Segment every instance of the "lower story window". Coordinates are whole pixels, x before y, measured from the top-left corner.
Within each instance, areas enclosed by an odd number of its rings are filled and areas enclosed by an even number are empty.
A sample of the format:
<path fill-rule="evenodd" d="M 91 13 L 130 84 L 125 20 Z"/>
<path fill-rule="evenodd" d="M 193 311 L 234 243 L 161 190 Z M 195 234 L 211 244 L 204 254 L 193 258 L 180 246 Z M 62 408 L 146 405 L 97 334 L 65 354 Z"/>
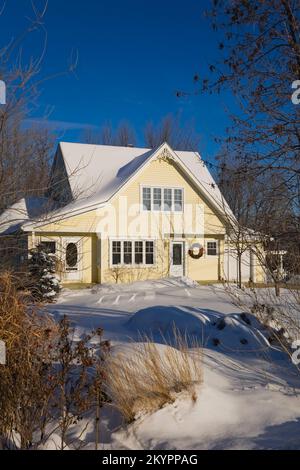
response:
<path fill-rule="evenodd" d="M 56 242 L 48 241 L 43 241 L 40 243 L 40 247 L 46 252 L 50 254 L 55 254 L 56 252 Z"/>
<path fill-rule="evenodd" d="M 113 266 L 124 265 L 128 266 L 129 265 L 135 266 L 138 265 L 148 265 L 146 266 L 154 265 L 154 241 L 129 241 L 112 241 L 111 247 L 112 251 L 112 259 L 111 261 Z"/>
<path fill-rule="evenodd" d="M 142 241 L 139 241 L 135 242 L 135 264 L 140 265 L 138 264 L 143 264 L 143 243 Z"/>
<path fill-rule="evenodd" d="M 113 242 L 112 245 L 112 264 L 115 265 L 119 265 L 121 262 L 121 242 Z"/>
<path fill-rule="evenodd" d="M 217 256 L 217 242 L 215 241 L 210 241 L 212 242 L 207 242 L 207 255 L 212 256 Z"/>
<path fill-rule="evenodd" d="M 132 242 L 126 241 L 124 243 L 124 264 L 128 265 L 132 264 Z"/>
<path fill-rule="evenodd" d="M 153 265 L 154 263 L 154 243 L 151 241 L 147 242 L 146 243 L 146 265 Z"/>

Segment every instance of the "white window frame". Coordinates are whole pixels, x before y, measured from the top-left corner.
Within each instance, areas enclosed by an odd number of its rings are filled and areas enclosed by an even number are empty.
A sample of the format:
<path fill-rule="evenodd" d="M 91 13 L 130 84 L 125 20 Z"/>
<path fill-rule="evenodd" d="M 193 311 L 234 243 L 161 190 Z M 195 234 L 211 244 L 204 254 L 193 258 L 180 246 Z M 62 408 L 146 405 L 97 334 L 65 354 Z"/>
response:
<path fill-rule="evenodd" d="M 207 239 L 206 242 L 206 256 L 210 258 L 214 258 L 219 256 L 219 240 L 217 239 Z M 215 243 L 216 245 L 216 254 L 214 255 L 209 254 L 208 251 L 208 243 Z"/>
<path fill-rule="evenodd" d="M 109 240 L 110 254 L 110 267 L 113 268 L 121 267 L 134 268 L 149 268 L 157 266 L 156 255 L 156 240 L 152 238 L 147 239 L 147 238 L 140 239 L 120 238 L 114 238 Z M 113 264 L 113 242 L 121 242 L 121 264 Z M 124 242 L 132 242 L 132 264 L 124 264 Z M 139 264 L 135 264 L 135 242 L 143 242 L 143 262 Z M 153 242 L 153 264 L 146 264 L 146 242 Z"/>
<path fill-rule="evenodd" d="M 152 212 L 169 214 L 172 213 L 176 214 L 180 214 L 184 212 L 185 196 L 185 192 L 183 187 L 168 186 L 150 185 L 141 185 L 140 190 L 140 203 L 141 211 L 147 213 Z M 172 205 L 171 210 L 164 210 L 164 189 L 168 189 L 172 191 Z M 144 189 L 151 189 L 151 199 L 150 210 L 144 209 L 144 205 L 143 192 Z M 175 210 L 175 190 L 180 190 L 182 193 L 182 208 L 179 212 Z M 154 209 L 154 189 L 161 189 L 161 209 Z"/>

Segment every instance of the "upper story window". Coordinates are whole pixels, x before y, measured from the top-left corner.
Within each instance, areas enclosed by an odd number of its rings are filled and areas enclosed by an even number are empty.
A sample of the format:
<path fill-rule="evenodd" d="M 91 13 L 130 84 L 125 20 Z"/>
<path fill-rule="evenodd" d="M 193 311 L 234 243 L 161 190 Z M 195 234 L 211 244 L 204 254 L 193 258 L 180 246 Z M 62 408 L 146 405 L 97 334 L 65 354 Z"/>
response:
<path fill-rule="evenodd" d="M 162 189 L 160 188 L 153 188 L 153 210 L 156 211 L 161 211 L 162 207 Z"/>
<path fill-rule="evenodd" d="M 174 210 L 178 212 L 181 212 L 183 209 L 183 191 L 180 189 L 175 189 L 174 192 Z"/>
<path fill-rule="evenodd" d="M 150 211 L 151 211 L 151 188 L 143 188 L 143 210 Z"/>
<path fill-rule="evenodd" d="M 164 190 L 164 211 L 172 211 L 172 189 L 166 188 Z"/>
<path fill-rule="evenodd" d="M 217 256 L 218 254 L 217 246 L 217 241 L 211 241 L 207 242 L 207 255 L 210 256 Z"/>
<path fill-rule="evenodd" d="M 182 212 L 184 207 L 183 194 L 183 189 L 179 188 L 172 188 L 150 187 L 143 187 L 142 194 L 143 199 L 142 204 L 143 210 L 148 211 L 154 211 L 177 212 Z"/>

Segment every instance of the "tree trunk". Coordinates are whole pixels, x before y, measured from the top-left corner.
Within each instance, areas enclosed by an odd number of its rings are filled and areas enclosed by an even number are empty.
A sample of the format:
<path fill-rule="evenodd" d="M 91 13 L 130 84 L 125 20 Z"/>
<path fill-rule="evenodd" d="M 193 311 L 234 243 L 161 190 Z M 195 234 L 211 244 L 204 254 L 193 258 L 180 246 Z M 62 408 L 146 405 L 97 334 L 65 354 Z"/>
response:
<path fill-rule="evenodd" d="M 241 254 L 238 254 L 238 286 L 241 290 L 242 286 L 242 259 Z"/>
<path fill-rule="evenodd" d="M 279 297 L 280 295 L 280 286 L 278 282 L 276 280 L 275 282 L 275 289 L 276 297 Z"/>

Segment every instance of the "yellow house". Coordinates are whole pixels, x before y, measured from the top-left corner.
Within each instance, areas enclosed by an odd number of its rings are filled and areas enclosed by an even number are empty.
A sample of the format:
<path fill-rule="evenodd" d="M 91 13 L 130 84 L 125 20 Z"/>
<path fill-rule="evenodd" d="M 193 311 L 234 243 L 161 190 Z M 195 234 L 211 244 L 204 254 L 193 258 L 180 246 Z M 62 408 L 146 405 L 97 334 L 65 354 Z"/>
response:
<path fill-rule="evenodd" d="M 186 151 L 174 151 L 166 142 L 156 150 L 128 147 L 119 147 L 70 143 L 60 143 L 54 161 L 48 198 L 56 203 L 56 209 L 23 224 L 22 230 L 28 234 L 28 249 L 41 244 L 58 256 L 58 273 L 64 283 L 103 283 L 124 282 L 173 276 L 186 276 L 198 281 L 217 281 L 233 276 L 229 271 L 232 256 L 227 243 L 228 216 L 233 216 L 210 173 L 198 153 Z M 252 260 L 244 274 L 244 280 L 261 281 L 262 271 L 252 256 Z"/>

